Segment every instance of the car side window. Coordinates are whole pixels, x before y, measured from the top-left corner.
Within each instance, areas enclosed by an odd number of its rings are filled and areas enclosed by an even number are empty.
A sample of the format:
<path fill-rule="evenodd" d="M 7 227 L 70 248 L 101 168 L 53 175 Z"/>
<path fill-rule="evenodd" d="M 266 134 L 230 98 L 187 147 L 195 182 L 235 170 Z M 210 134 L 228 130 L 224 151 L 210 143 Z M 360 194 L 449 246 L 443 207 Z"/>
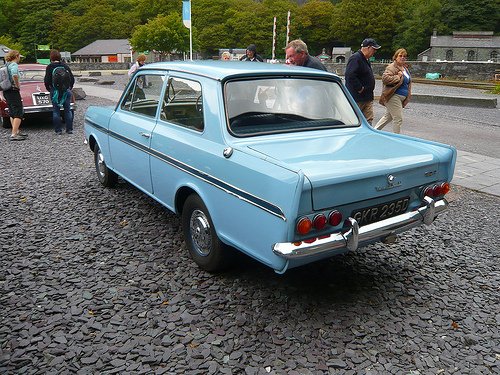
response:
<path fill-rule="evenodd" d="M 196 130 L 201 132 L 204 128 L 203 113 L 203 105 L 202 88 L 200 83 L 196 81 L 174 77 L 169 77 L 162 104 L 161 117 L 162 120 L 170 122 L 192 129 Z"/>
<path fill-rule="evenodd" d="M 141 75 L 136 75 L 126 94 L 121 106 L 122 109 L 151 117 L 155 117 L 159 101 L 164 80 L 164 76 L 160 75 L 146 74 L 139 74 Z"/>

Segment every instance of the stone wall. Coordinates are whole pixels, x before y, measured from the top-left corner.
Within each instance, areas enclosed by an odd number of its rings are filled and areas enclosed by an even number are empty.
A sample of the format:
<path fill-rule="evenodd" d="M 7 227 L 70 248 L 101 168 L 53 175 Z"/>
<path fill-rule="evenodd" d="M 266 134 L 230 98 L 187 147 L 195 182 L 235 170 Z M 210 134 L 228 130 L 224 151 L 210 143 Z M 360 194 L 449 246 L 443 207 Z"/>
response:
<path fill-rule="evenodd" d="M 127 62 L 122 63 L 114 62 L 103 63 L 91 62 L 84 63 L 70 63 L 68 64 L 73 71 L 87 71 L 100 70 L 104 71 L 109 70 L 127 70 L 131 67 L 131 63 Z"/>
<path fill-rule="evenodd" d="M 494 74 L 500 74 L 500 63 L 474 62 L 433 62 L 409 61 L 411 75 L 416 78 L 425 78 L 426 73 L 440 73 L 442 77 L 446 79 L 456 79 L 476 81 L 488 81 L 492 79 Z M 76 71 L 107 70 L 128 70 L 130 67 L 130 63 L 70 63 L 71 69 Z M 332 63 L 326 62 L 325 65 L 329 71 L 344 76 L 346 63 Z M 383 73 L 387 64 L 372 63 L 372 66 L 375 76 L 380 77 Z"/>
<path fill-rule="evenodd" d="M 492 79 L 495 73 L 500 74 L 500 63 L 474 62 L 432 62 L 408 61 L 410 72 L 414 78 L 425 78 L 426 73 L 440 73 L 443 79 L 455 79 L 475 81 L 488 81 Z M 324 63 L 329 71 L 344 76 L 346 64 Z M 372 63 L 372 68 L 376 77 L 380 77 L 385 70 L 386 64 Z"/>

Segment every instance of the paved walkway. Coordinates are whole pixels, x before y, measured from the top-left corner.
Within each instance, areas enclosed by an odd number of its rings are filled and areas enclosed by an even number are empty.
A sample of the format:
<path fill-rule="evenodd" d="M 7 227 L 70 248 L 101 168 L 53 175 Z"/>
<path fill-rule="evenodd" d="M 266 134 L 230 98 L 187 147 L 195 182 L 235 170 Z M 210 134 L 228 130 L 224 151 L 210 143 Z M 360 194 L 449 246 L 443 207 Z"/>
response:
<path fill-rule="evenodd" d="M 500 196 L 500 159 L 458 150 L 458 156 L 454 176 L 452 183 L 453 184 L 496 196 Z M 114 101 L 118 101 L 122 92 L 121 90 L 108 88 L 102 86 L 90 84 L 78 84 L 77 82 L 76 87 L 82 87 L 86 94 L 90 96 L 100 97 Z"/>
<path fill-rule="evenodd" d="M 458 156 L 454 176 L 452 182 L 454 184 L 493 195 L 500 196 L 500 159 L 458 150 Z"/>

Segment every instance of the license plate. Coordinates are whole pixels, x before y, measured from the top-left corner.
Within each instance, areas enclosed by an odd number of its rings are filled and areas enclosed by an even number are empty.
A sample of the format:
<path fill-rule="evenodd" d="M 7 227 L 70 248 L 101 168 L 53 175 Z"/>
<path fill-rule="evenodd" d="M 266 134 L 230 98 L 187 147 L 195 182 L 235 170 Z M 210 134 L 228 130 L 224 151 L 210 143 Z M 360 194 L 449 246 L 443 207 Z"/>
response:
<path fill-rule="evenodd" d="M 35 104 L 38 105 L 50 105 L 51 103 L 50 99 L 48 94 L 43 94 L 39 95 L 35 95 Z"/>
<path fill-rule="evenodd" d="M 352 211 L 351 216 L 353 218 L 357 221 L 360 226 L 372 223 L 392 217 L 397 215 L 402 214 L 407 210 L 409 205 L 410 199 L 409 197 L 405 197 L 400 199 L 369 207 L 357 210 Z"/>

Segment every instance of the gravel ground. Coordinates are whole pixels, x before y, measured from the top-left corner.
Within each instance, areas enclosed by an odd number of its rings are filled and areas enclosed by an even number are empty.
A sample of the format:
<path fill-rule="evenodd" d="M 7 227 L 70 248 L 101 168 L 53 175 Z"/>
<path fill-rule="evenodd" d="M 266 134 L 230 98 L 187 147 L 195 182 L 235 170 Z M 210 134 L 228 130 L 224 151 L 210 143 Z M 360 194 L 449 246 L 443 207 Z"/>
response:
<path fill-rule="evenodd" d="M 0 233 L 0 374 L 247 374 L 500 374 L 500 199 L 457 187 L 449 193 L 450 207 L 432 226 L 417 228 L 401 236 L 394 245 L 379 244 L 280 274 L 244 257 L 231 272 L 213 275 L 201 271 L 188 256 L 181 234 L 180 219 L 123 180 L 113 189 L 101 188 L 96 179 L 92 155 L 84 141 L 83 116 L 87 106 L 112 104 L 105 100 L 90 97 L 78 102 L 74 135 L 56 136 L 50 124 L 31 123 L 24 126 L 30 138 L 23 142 L 9 142 L 6 128 L 1 136 Z"/>

